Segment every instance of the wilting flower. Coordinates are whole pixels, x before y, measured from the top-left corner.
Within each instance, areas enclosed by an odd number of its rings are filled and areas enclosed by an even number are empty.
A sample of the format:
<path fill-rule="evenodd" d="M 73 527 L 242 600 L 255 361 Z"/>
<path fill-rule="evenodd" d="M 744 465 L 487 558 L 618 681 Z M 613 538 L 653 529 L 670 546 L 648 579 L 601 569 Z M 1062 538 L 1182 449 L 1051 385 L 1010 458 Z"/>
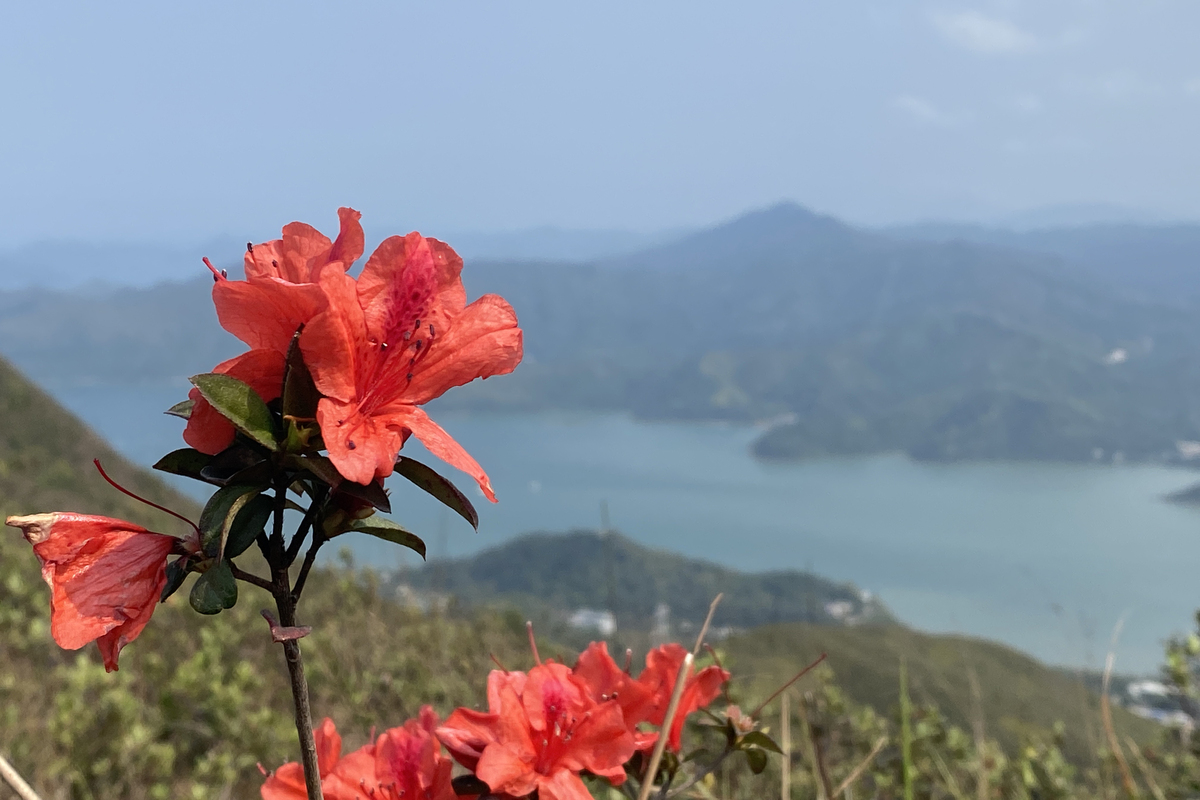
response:
<path fill-rule="evenodd" d="M 651 650 L 646 656 L 647 667 L 639 677 L 639 682 L 653 694 L 652 709 L 645 720 L 652 724 L 661 726 L 681 667 L 688 651 L 680 644 L 670 643 Z M 688 678 L 669 732 L 667 746 L 672 752 L 678 752 L 681 746 L 682 730 L 687 717 L 698 709 L 705 707 L 719 695 L 723 684 L 729 679 L 730 673 L 718 666 L 709 666 Z"/>
<path fill-rule="evenodd" d="M 447 244 L 413 233 L 384 240 L 371 256 L 357 281 L 335 269 L 323 268 L 320 278 L 328 306 L 307 325 L 301 339 L 304 358 L 323 397 L 318 405 L 318 422 L 331 460 L 346 479 L 363 484 L 391 474 L 398 453 L 409 435 L 415 435 L 434 455 L 473 476 L 488 499 L 496 500 L 487 476 L 470 455 L 418 407 L 452 387 L 513 370 L 522 357 L 522 334 L 511 306 L 497 295 L 486 295 L 468 305 L 461 278 L 462 261 Z"/>
<path fill-rule="evenodd" d="M 122 520 L 71 513 L 48 513 L 8 517 L 5 524 L 21 529 L 41 563 L 43 577 L 51 588 L 51 634 L 58 645 L 72 651 L 96 640 L 107 672 L 117 671 L 119 650 L 137 638 L 151 617 L 166 582 L 166 558 L 179 547 L 198 553 L 199 541 L 181 540 Z"/>
<path fill-rule="evenodd" d="M 618 785 L 626 779 L 623 764 L 635 753 L 634 743 L 616 703 L 596 703 L 567 667 L 549 661 L 530 670 L 527 676 L 516 673 L 494 673 L 489 678 L 489 714 L 458 708 L 437 731 L 437 735 L 459 762 L 468 768 L 494 792 L 520 798 L 536 791 L 540 800 L 590 800 L 591 796 L 580 778 L 580 771 L 588 771 Z"/>
<path fill-rule="evenodd" d="M 214 268 L 213 299 L 221 325 L 253 349 L 214 368 L 213 372 L 230 375 L 250 385 L 266 403 L 281 396 L 286 353 L 296 332 L 326 306 L 325 296 L 316 281 L 327 267 L 343 274 L 362 255 L 364 238 L 357 211 L 342 207 L 339 212 L 341 231 L 334 243 L 310 226 L 296 221 L 284 227 L 282 239 L 248 247 L 244 259 L 246 281 L 231 280 Z M 200 451 L 214 456 L 232 444 L 235 434 L 233 426 L 209 405 L 196 388 L 188 394 L 194 404 L 183 440 Z"/>
<path fill-rule="evenodd" d="M 433 732 L 439 719 L 429 706 L 423 706 L 418 718 L 384 732 L 377 740 L 341 758 L 341 740 L 332 721 L 327 718 L 314 732 L 322 790 L 326 800 L 457 800 L 451 782 L 452 762 L 443 755 Z M 293 762 L 283 765 L 273 772 L 261 788 L 262 800 L 306 800 L 307 794 L 302 764 Z"/>

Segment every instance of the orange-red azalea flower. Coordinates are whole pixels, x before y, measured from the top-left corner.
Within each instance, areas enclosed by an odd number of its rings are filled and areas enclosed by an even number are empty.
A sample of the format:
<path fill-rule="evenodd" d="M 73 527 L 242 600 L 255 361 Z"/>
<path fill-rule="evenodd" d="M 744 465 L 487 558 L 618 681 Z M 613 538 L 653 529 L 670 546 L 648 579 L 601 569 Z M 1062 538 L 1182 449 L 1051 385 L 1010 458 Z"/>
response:
<path fill-rule="evenodd" d="M 332 720 L 326 717 L 321 725 L 313 730 L 323 794 L 326 800 L 359 800 L 363 795 L 359 791 L 363 781 L 373 777 L 374 765 L 374 746 L 369 744 L 345 757 L 341 757 L 342 741 Z M 261 789 L 261 797 L 265 800 L 307 800 L 308 797 L 302 763 L 290 762 L 279 767 L 267 779 Z"/>
<path fill-rule="evenodd" d="M 671 643 L 651 650 L 646 657 L 647 666 L 638 680 L 652 695 L 651 709 L 645 720 L 657 726 L 662 724 L 681 667 L 688 652 L 682 645 Z M 679 752 L 684 723 L 690 714 L 712 702 L 720 693 L 722 685 L 730 678 L 730 673 L 717 666 L 709 666 L 690 677 L 685 685 L 668 737 L 667 747 L 674 752 Z"/>
<path fill-rule="evenodd" d="M 384 240 L 371 256 L 357 281 L 335 269 L 322 269 L 320 280 L 329 306 L 306 326 L 301 342 L 304 358 L 323 397 L 318 408 L 318 420 L 331 460 L 346 479 L 363 484 L 391 474 L 398 453 L 409 435 L 415 435 L 433 454 L 474 477 L 489 500 L 496 500 L 487 476 L 471 456 L 418 407 L 450 389 L 473 380 L 512 371 L 522 357 L 522 334 L 511 306 L 499 296 L 486 295 L 468 305 L 461 278 L 462 261 L 448 245 L 413 233 Z"/>
<path fill-rule="evenodd" d="M 440 746 L 433 733 L 438 721 L 431 707 L 423 706 L 418 718 L 384 732 L 377 740 L 342 758 L 341 740 L 332 721 L 327 718 L 314 732 L 322 790 L 326 800 L 457 800 L 451 784 L 451 761 L 442 754 Z M 302 764 L 293 762 L 282 765 L 270 775 L 260 790 L 263 800 L 305 800 L 307 796 Z"/>
<path fill-rule="evenodd" d="M 573 673 L 596 703 L 613 701 L 620 707 L 628 730 L 634 738 L 637 749 L 642 750 L 652 746 L 657 738 L 657 733 L 640 731 L 637 726 L 642 722 L 648 721 L 656 709 L 657 697 L 654 689 L 635 679 L 621 668 L 610 656 L 605 642 L 594 642 L 578 657 Z"/>
<path fill-rule="evenodd" d="M 310 226 L 296 221 L 284 227 L 283 238 L 248 248 L 244 260 L 246 281 L 229 280 L 214 269 L 213 299 L 221 325 L 253 349 L 217 366 L 213 372 L 228 374 L 250 385 L 267 403 L 280 396 L 285 357 L 295 333 L 325 307 L 325 296 L 316 281 L 327 267 L 343 273 L 362 255 L 364 238 L 357 210 L 339 208 L 341 231 L 334 243 Z M 233 443 L 234 428 L 194 389 L 188 394 L 194 405 L 183 439 L 193 448 L 213 456 Z"/>
<path fill-rule="evenodd" d="M 285 369 L 285 353 L 276 350 L 256 349 L 219 364 L 212 372 L 229 375 L 246 383 L 267 403 L 281 396 Z M 201 395 L 199 389 L 193 388 L 188 395 L 194 404 L 183 435 L 184 441 L 193 448 L 209 455 L 216 455 L 230 446 L 235 439 L 235 429 L 231 422 L 212 407 Z"/>
<path fill-rule="evenodd" d="M 616 703 L 595 703 L 584 687 L 564 665 L 548 662 L 531 669 L 523 681 L 513 677 L 516 673 L 500 673 L 500 680 L 489 679 L 489 713 L 485 714 L 458 708 L 436 733 L 454 756 L 495 792 L 520 798 L 537 791 L 540 800 L 590 800 L 590 795 L 578 774 L 585 770 L 619 784 L 625 780 L 624 763 L 634 754 L 634 743 Z"/>
<path fill-rule="evenodd" d="M 41 562 L 43 577 L 51 588 L 51 634 L 58 645 L 72 651 L 96 640 L 107 672 L 117 671 L 119 650 L 137 638 L 151 617 L 166 582 L 166 560 L 179 541 L 174 537 L 153 532 L 129 522 L 104 517 L 69 513 L 50 513 L 8 517 L 5 524 L 21 529 Z"/>

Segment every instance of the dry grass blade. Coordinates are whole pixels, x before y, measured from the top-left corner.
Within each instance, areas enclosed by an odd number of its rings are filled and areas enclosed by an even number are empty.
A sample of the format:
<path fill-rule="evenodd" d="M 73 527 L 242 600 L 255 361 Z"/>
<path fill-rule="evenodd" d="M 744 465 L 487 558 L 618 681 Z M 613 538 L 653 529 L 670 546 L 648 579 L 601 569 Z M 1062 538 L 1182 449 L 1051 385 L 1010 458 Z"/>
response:
<path fill-rule="evenodd" d="M 781 757 L 781 800 L 791 800 L 791 751 L 790 710 L 789 695 L 786 691 L 781 697 L 781 736 L 780 743 L 782 752 Z"/>
<path fill-rule="evenodd" d="M 723 593 L 718 593 L 711 603 L 705 620 L 701 628 L 693 650 L 693 655 L 698 656 L 703 645 L 705 636 L 706 636 L 717 607 L 723 597 Z"/>
<path fill-rule="evenodd" d="M 13 790 L 21 800 L 40 800 L 39 796 L 20 775 L 3 756 L 0 756 L 0 776 Z"/>
<path fill-rule="evenodd" d="M 1102 681 L 1101 701 L 1101 715 L 1109 746 L 1121 774 L 1123 788 L 1127 796 L 1135 800 L 1140 797 L 1122 748 L 1117 738 L 1113 724 L 1109 694 L 1112 670 L 1115 662 L 1115 652 L 1116 644 L 1125 620 L 1124 614 L 1114 626 L 1109 652 L 1106 658 Z"/>
<path fill-rule="evenodd" d="M 1149 764 L 1146 760 L 1136 742 L 1130 736 L 1126 736 L 1126 743 L 1142 776 L 1155 800 L 1165 800 L 1167 799 L 1155 780 Z"/>
<path fill-rule="evenodd" d="M 674 689 L 660 729 L 658 738 L 644 776 L 637 800 L 647 800 L 653 788 L 654 777 L 661 761 L 685 685 L 689 677 L 694 660 L 694 656 L 689 652 L 685 657 L 676 678 Z"/>
<path fill-rule="evenodd" d="M 986 732 L 982 701 L 982 695 L 976 673 L 973 667 L 967 664 L 967 674 L 971 692 L 972 706 L 971 720 L 977 759 L 976 770 L 976 794 L 977 800 L 988 800 L 988 779 L 985 760 Z"/>
<path fill-rule="evenodd" d="M 839 785 L 834 791 L 834 797 L 843 796 L 862 775 L 874 759 L 887 743 L 887 737 L 885 736 L 878 739 L 869 753 Z"/>

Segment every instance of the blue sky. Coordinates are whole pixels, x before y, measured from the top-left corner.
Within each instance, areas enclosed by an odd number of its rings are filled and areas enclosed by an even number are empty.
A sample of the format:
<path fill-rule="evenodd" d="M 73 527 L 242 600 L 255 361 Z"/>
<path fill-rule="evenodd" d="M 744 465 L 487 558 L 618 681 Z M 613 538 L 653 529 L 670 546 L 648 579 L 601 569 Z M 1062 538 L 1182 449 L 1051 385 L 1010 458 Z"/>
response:
<path fill-rule="evenodd" d="M 262 241 L 294 218 L 328 226 L 337 204 L 355 205 L 373 229 L 501 231 L 544 225 L 642 230 L 702 225 L 786 198 L 869 225 L 929 218 L 994 219 L 1035 207 L 1107 202 L 1174 218 L 1199 218 L 1200 5 L 1188 0 L 887 1 L 671 2 L 304 2 L 207 0 L 203 3 L 21 3 L 4 7 L 0 46 L 0 246 L 13 247 L 44 239 L 192 242 L 223 236 Z"/>

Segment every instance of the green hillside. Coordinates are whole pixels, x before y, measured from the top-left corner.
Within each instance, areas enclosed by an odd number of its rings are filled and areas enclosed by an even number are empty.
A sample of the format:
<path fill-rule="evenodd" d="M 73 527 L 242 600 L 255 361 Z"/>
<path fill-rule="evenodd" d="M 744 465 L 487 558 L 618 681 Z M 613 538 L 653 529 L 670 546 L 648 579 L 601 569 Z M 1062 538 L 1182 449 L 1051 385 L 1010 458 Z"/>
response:
<path fill-rule="evenodd" d="M 724 593 L 719 624 L 741 628 L 783 621 L 809 621 L 836 625 L 846 620 L 888 622 L 893 618 L 882 604 L 851 585 L 836 583 L 812 574 L 793 570 L 748 574 L 708 562 L 648 548 L 616 533 L 602 535 L 593 531 L 576 531 L 565 534 L 540 533 L 523 535 L 471 557 L 431 563 L 414 572 L 392 579 L 420 590 L 437 590 L 469 605 L 505 604 L 518 606 L 526 613 L 556 609 L 560 618 L 579 608 L 606 609 L 614 612 L 620 629 L 647 630 L 657 605 L 669 604 L 673 631 L 699 628 L 715 595 Z M 832 608 L 843 613 L 831 615 L 831 603 L 846 603 Z"/>
<path fill-rule="evenodd" d="M 200 513 L 194 502 L 172 489 L 152 474 L 131 464 L 43 391 L 35 386 L 4 360 L 0 358 L 0 516 L 51 511 L 74 511 L 128 519 L 164 533 L 181 533 L 181 523 L 114 490 L 100 476 L 91 461 L 99 459 L 113 479 L 142 496 L 194 518 Z M 13 529 L 4 529 L 0 534 L 11 538 L 20 535 Z"/>
<path fill-rule="evenodd" d="M 999 644 L 963 636 L 926 634 L 897 625 L 842 628 L 795 623 L 762 627 L 731 638 L 722 645 L 735 672 L 744 678 L 748 694 L 760 695 L 824 653 L 839 685 L 852 700 L 872 707 L 883 715 L 895 710 L 899 701 L 899 674 L 901 658 L 907 661 L 913 702 L 933 704 L 953 723 L 969 731 L 980 710 L 987 735 L 998 739 L 1008 750 L 1017 746 L 1024 737 L 1035 734 L 1049 735 L 1058 721 L 1064 724 L 1063 751 L 1076 763 L 1091 763 L 1102 739 L 1097 694 L 1086 688 L 1082 679 Z M 1146 743 L 1153 740 L 1160 727 L 1114 707 L 1118 730 Z M 978 685 L 978 696 L 972 691 L 972 677 Z"/>

